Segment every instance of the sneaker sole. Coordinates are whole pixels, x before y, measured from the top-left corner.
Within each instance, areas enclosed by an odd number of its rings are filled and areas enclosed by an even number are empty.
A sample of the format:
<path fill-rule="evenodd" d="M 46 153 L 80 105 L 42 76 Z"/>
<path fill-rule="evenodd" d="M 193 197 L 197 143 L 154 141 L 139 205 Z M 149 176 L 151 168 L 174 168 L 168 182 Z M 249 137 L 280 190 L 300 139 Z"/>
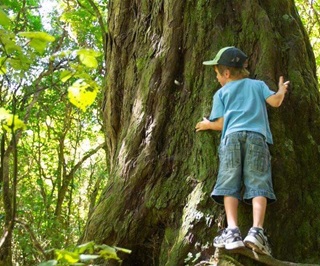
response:
<path fill-rule="evenodd" d="M 236 242 L 225 244 L 213 244 L 214 247 L 219 248 L 224 248 L 230 250 L 234 249 L 239 248 L 245 247 L 244 243 L 242 241 L 238 241 Z"/>
<path fill-rule="evenodd" d="M 236 241 L 238 242 L 227 243 L 225 244 L 225 248 L 229 250 L 240 248 L 246 247 L 245 246 L 243 242 L 244 241 Z"/>
<path fill-rule="evenodd" d="M 245 246 L 260 254 L 271 256 L 271 254 L 267 251 L 266 250 L 260 243 L 257 243 L 256 239 L 253 237 L 247 236 L 245 240 L 244 241 Z"/>
<path fill-rule="evenodd" d="M 225 248 L 225 244 L 215 244 L 214 242 L 213 246 L 217 248 Z"/>

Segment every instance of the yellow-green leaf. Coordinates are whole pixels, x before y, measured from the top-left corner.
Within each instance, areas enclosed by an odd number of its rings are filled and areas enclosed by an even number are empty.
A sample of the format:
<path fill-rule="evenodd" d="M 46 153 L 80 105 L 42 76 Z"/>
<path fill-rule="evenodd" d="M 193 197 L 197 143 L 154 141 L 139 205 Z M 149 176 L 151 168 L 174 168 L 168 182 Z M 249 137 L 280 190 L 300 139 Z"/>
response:
<path fill-rule="evenodd" d="M 47 43 L 47 42 L 44 41 L 39 39 L 31 39 L 30 43 L 28 44 L 32 47 L 38 52 L 41 54 L 45 51 Z"/>
<path fill-rule="evenodd" d="M 71 103 L 83 111 L 85 111 L 87 107 L 91 105 L 94 101 L 97 95 L 97 88 L 93 88 L 87 83 L 83 80 L 80 79 L 75 82 L 68 89 L 68 97 Z"/>
<path fill-rule="evenodd" d="M 121 259 L 117 256 L 116 249 L 112 247 L 106 245 L 102 245 L 103 249 L 101 250 L 100 250 L 99 254 L 105 259 L 114 259 L 119 260 Z"/>
<path fill-rule="evenodd" d="M 5 58 L 1 57 L 0 58 L 0 75 L 6 74 L 6 69 L 4 65 Z"/>
<path fill-rule="evenodd" d="M 0 7 L 0 25 L 2 25 L 4 27 L 10 26 L 11 22 L 11 21 L 3 10 Z"/>
<path fill-rule="evenodd" d="M 0 75 L 6 74 L 6 70 L 7 71 L 5 67 L 4 66 L 0 66 Z"/>
<path fill-rule="evenodd" d="M 21 129 L 25 129 L 25 123 L 21 120 L 19 119 L 17 115 L 10 115 L 7 119 L 5 123 L 4 122 L 3 127 L 6 131 L 10 132 L 11 130 L 15 132 L 16 130 Z"/>
<path fill-rule="evenodd" d="M 80 257 L 79 254 L 72 252 L 71 252 L 64 250 L 55 250 L 55 253 L 57 257 L 56 259 L 59 261 L 67 262 L 71 264 L 73 264 L 79 261 Z"/>
<path fill-rule="evenodd" d="M 98 64 L 98 62 L 94 56 L 87 55 L 83 54 L 82 54 L 80 55 L 79 56 L 80 62 L 86 66 L 90 68 L 97 68 Z"/>
<path fill-rule="evenodd" d="M 98 57 L 101 55 L 101 52 L 96 51 L 92 49 L 79 49 L 78 51 L 77 49 L 77 54 L 80 55 L 85 55 L 89 56 Z"/>
<path fill-rule="evenodd" d="M 90 252 L 88 253 L 92 253 L 94 252 L 94 248 L 95 244 L 92 240 L 91 242 L 88 242 L 83 244 L 76 247 L 75 251 L 80 254 L 84 253 L 86 251 Z"/>
<path fill-rule="evenodd" d="M 60 75 L 60 80 L 63 82 L 65 82 L 72 77 L 73 73 L 72 72 L 68 70 L 65 70 L 61 72 Z"/>
<path fill-rule="evenodd" d="M 25 123 L 21 120 L 19 119 L 17 115 L 12 115 L 10 112 L 3 108 L 0 108 L 0 121 L 4 129 L 9 132 L 18 130 L 19 129 L 25 129 Z"/>
<path fill-rule="evenodd" d="M 53 36 L 48 34 L 49 33 L 41 32 L 19 32 L 18 35 L 22 37 L 24 37 L 30 39 L 36 39 L 40 41 L 47 42 L 52 42 L 56 39 Z"/>
<path fill-rule="evenodd" d="M 0 108 L 0 118 L 1 122 L 3 120 L 7 120 L 7 118 L 11 115 L 9 111 L 8 111 L 4 108 Z"/>

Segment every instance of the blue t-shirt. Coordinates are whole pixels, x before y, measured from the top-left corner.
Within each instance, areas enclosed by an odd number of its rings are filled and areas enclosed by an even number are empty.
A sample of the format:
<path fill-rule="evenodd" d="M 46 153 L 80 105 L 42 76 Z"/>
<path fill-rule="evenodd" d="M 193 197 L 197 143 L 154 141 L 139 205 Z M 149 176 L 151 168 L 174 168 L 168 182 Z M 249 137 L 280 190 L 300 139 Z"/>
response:
<path fill-rule="evenodd" d="M 262 81 L 246 78 L 233 81 L 227 83 L 214 94 L 213 101 L 213 105 L 209 120 L 213 121 L 223 116 L 224 121 L 221 139 L 233 132 L 242 131 L 250 131 L 257 132 L 265 136 L 268 143 L 272 144 L 273 142 L 272 135 L 270 129 L 266 105 L 266 99 L 275 93 Z"/>

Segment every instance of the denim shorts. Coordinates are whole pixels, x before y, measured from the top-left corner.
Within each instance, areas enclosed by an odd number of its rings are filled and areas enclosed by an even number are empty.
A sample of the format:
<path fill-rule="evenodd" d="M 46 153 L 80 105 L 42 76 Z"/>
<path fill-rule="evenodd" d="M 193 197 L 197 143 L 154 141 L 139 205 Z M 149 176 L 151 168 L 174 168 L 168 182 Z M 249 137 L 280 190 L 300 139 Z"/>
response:
<path fill-rule="evenodd" d="M 261 196 L 266 197 L 268 203 L 276 202 L 276 197 L 273 188 L 271 174 L 271 158 L 268 145 L 263 135 L 255 132 L 245 131 L 240 131 L 238 132 L 230 133 L 222 140 L 219 149 L 219 170 L 217 180 L 211 196 L 216 203 L 223 204 L 223 196 L 231 196 L 250 204 L 251 204 L 254 197 Z"/>

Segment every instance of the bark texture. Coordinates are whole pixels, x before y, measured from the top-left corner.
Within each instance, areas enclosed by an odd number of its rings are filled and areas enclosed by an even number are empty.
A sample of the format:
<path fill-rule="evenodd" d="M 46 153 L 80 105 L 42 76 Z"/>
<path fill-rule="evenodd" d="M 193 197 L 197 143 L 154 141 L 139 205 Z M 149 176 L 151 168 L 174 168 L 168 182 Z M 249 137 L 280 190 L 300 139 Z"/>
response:
<path fill-rule="evenodd" d="M 197 262 L 213 254 L 212 242 L 219 225 L 224 225 L 223 209 L 212 202 L 209 195 L 215 182 L 218 164 L 217 151 L 220 135 L 214 132 L 194 133 L 194 125 L 210 112 L 213 94 L 219 87 L 212 68 L 203 66 L 201 62 L 212 58 L 221 47 L 233 45 L 239 47 L 250 57 L 249 66 L 251 77 L 264 80 L 273 90 L 277 90 L 278 79 L 281 74 L 291 81 L 290 91 L 280 109 L 270 109 L 269 114 L 275 145 L 271 147 L 274 185 L 278 201 L 267 209 L 266 226 L 269 230 L 275 257 L 279 259 L 312 263 L 319 262 L 320 239 L 316 232 L 320 232 L 320 170 L 318 166 L 320 145 L 320 122 L 319 95 L 315 71 L 315 61 L 307 36 L 299 19 L 293 0 L 244 0 L 223 1 L 193 0 L 109 0 L 109 7 L 107 53 L 107 82 L 103 108 L 104 128 L 108 147 L 110 167 L 110 180 L 97 206 L 87 224 L 82 243 L 91 240 L 132 249 L 132 254 L 124 259 L 123 265 L 183 265 L 188 257 L 190 266 L 197 253 L 201 255 Z M 240 205 L 240 227 L 245 235 L 251 224 L 251 207 Z M 247 265 L 257 265 L 257 262 L 235 257 Z"/>

